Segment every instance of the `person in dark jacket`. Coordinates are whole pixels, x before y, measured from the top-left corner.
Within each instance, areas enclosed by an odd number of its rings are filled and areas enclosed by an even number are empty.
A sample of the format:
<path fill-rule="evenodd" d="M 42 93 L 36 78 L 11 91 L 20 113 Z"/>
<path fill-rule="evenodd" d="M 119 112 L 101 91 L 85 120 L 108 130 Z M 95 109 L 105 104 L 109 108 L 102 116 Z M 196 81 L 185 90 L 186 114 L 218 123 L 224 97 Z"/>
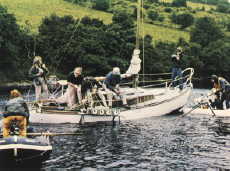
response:
<path fill-rule="evenodd" d="M 171 56 L 172 64 L 172 77 L 171 75 L 172 83 L 173 87 L 175 87 L 179 85 L 180 90 L 181 89 L 183 88 L 182 71 L 181 67 L 182 63 L 181 60 L 183 56 L 183 53 L 182 48 L 178 47 L 176 53 Z"/>
<path fill-rule="evenodd" d="M 10 134 L 10 127 L 12 123 L 14 120 L 18 122 L 19 130 L 19 135 L 22 136 L 26 136 L 26 128 L 28 123 L 29 117 L 29 111 L 28 107 L 21 94 L 18 90 L 15 89 L 10 92 L 10 100 L 6 103 L 5 108 L 3 115 L 4 119 L 3 120 L 3 137 L 8 137 Z"/>
<path fill-rule="evenodd" d="M 227 109 L 230 107 L 229 101 L 230 103 L 230 85 L 229 83 L 225 78 L 216 76 L 217 75 L 212 75 L 211 78 L 211 82 L 213 83 L 213 87 L 215 90 L 216 99 L 212 105 L 214 107 L 219 108 L 217 109 L 222 109 L 224 108 L 223 105 L 225 101 L 226 110 Z"/>
<path fill-rule="evenodd" d="M 75 106 L 77 102 L 76 97 L 78 98 L 78 103 L 81 104 L 82 102 L 82 98 L 81 89 L 82 83 L 84 79 L 84 77 L 82 75 L 82 68 L 80 67 L 76 67 L 73 72 L 70 72 L 67 78 L 67 81 L 68 87 L 64 95 L 60 97 L 55 101 L 58 103 L 67 103 L 68 107 L 72 108 L 73 107 Z"/>
<path fill-rule="evenodd" d="M 43 92 L 45 94 L 45 98 L 48 98 L 49 93 L 48 90 L 47 82 L 46 77 L 49 71 L 48 70 L 46 66 L 42 61 L 42 58 L 39 56 L 35 56 L 33 62 L 33 64 L 29 71 L 29 76 L 33 79 L 33 83 L 35 88 L 36 101 L 37 101 L 41 100 L 41 96 Z"/>
<path fill-rule="evenodd" d="M 103 88 L 105 89 L 108 101 L 108 106 L 111 107 L 112 107 L 112 100 L 113 96 L 116 97 L 121 97 L 123 105 L 126 108 L 130 108 L 127 104 L 127 100 L 125 94 L 121 92 L 120 85 L 119 87 L 122 78 L 127 76 L 125 74 L 123 75 L 120 74 L 120 69 L 118 67 L 114 67 L 112 71 L 107 74 L 103 84 Z M 100 98 L 103 100 L 105 100 L 105 98 Z M 105 104 L 105 102 L 102 103 Z"/>

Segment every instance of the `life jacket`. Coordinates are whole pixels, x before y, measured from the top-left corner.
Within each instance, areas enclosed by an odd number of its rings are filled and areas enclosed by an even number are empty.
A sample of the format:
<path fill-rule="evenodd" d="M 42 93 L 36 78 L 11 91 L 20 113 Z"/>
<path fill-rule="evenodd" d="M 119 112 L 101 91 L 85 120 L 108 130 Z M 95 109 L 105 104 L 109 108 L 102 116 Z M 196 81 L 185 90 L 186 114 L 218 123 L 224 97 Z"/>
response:
<path fill-rule="evenodd" d="M 5 106 L 5 110 L 3 114 L 4 117 L 13 116 L 23 116 L 28 117 L 29 115 L 26 108 L 25 107 L 26 104 L 22 97 L 16 97 L 18 98 L 14 98 L 8 101 Z"/>

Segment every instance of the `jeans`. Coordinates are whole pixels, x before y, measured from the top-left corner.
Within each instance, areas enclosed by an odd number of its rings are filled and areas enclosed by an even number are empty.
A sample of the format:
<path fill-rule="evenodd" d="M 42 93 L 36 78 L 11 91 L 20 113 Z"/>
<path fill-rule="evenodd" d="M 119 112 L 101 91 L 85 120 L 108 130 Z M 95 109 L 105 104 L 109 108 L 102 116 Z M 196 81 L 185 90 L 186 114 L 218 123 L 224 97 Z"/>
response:
<path fill-rule="evenodd" d="M 173 87 L 175 87 L 179 85 L 179 88 L 182 89 L 183 87 L 182 83 L 183 85 L 183 80 L 181 79 L 182 77 L 182 72 L 181 68 L 174 67 L 173 69 L 172 67 L 172 74 L 171 79 L 172 77 L 172 83 Z"/>

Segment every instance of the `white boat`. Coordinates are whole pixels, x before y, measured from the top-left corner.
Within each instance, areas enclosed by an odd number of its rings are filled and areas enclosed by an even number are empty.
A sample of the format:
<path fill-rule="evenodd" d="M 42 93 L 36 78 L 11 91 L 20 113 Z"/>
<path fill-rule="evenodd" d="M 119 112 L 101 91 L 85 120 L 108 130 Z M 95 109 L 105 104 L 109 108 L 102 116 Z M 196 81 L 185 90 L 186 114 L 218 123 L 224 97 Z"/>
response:
<path fill-rule="evenodd" d="M 182 82 L 184 83 L 179 86 L 172 87 L 171 73 L 167 73 L 170 78 L 163 80 L 154 80 L 158 84 L 138 87 L 137 83 L 137 79 L 141 68 L 141 63 L 139 46 L 140 42 L 140 16 L 141 8 L 140 8 L 143 3 L 139 0 L 138 2 L 139 4 L 137 12 L 137 32 L 136 47 L 134 50 L 130 65 L 128 69 L 125 74 L 134 76 L 134 88 L 130 88 L 126 87 L 122 88 L 122 92 L 125 92 L 130 109 L 126 109 L 118 105 L 120 102 L 116 100 L 116 104 L 113 104 L 113 108 L 111 109 L 104 107 L 99 103 L 94 103 L 93 107 L 87 108 L 83 108 L 79 110 L 69 110 L 62 106 L 52 106 L 38 105 L 38 108 L 34 110 L 31 110 L 30 119 L 30 123 L 74 123 L 93 122 L 102 121 L 127 120 L 131 120 L 151 117 L 165 115 L 181 109 L 186 104 L 188 99 L 191 94 L 193 87 L 192 82 L 191 82 L 194 71 L 192 68 L 185 69 L 183 72 Z M 157 74 L 153 74 L 154 78 Z M 184 89 L 180 89 L 182 85 Z"/>
<path fill-rule="evenodd" d="M 222 109 L 224 110 L 216 109 L 211 109 L 209 108 L 205 109 L 201 108 L 197 108 L 193 110 L 192 108 L 184 108 L 183 111 L 185 114 L 187 113 L 191 115 L 200 114 L 212 116 L 215 115 L 217 117 L 230 117 L 230 109 Z M 213 113 L 214 111 L 214 115 Z"/>
<path fill-rule="evenodd" d="M 183 88 L 182 90 L 177 87 L 171 87 L 171 84 L 164 83 L 167 85 L 163 88 L 148 88 L 144 87 L 130 88 L 122 88 L 126 93 L 127 98 L 130 109 L 125 109 L 121 107 L 118 107 L 111 109 L 106 108 L 100 105 L 93 108 L 86 109 L 82 110 L 67 110 L 63 107 L 52 107 L 42 106 L 38 109 L 31 110 L 30 117 L 30 122 L 33 123 L 80 123 L 87 122 L 112 121 L 121 120 L 119 121 L 128 120 L 133 120 L 151 117 L 156 116 L 160 116 L 168 114 L 179 110 L 183 108 L 191 94 L 193 87 L 191 80 L 193 73 L 192 67 L 187 69 L 182 72 L 187 74 L 184 78 Z"/>

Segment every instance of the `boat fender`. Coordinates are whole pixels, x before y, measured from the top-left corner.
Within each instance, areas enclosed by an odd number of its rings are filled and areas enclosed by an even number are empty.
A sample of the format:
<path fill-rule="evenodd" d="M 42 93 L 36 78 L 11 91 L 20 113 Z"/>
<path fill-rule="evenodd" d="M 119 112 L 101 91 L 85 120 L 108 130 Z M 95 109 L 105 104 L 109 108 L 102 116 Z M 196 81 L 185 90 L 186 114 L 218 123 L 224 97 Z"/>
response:
<path fill-rule="evenodd" d="M 100 112 L 99 113 L 100 115 L 104 115 L 105 113 L 106 112 L 102 109 L 98 111 Z"/>
<path fill-rule="evenodd" d="M 110 109 L 106 109 L 105 112 L 105 114 L 109 115 L 110 113 L 111 115 L 111 110 Z"/>
<path fill-rule="evenodd" d="M 92 114 L 97 114 L 97 110 L 96 109 L 92 109 Z"/>
<path fill-rule="evenodd" d="M 113 110 L 112 114 L 117 115 L 119 115 L 120 112 L 119 109 L 114 109 L 116 110 Z"/>
<path fill-rule="evenodd" d="M 81 112 L 84 113 L 85 113 L 89 112 L 89 109 L 85 110 L 87 109 L 81 109 Z"/>

